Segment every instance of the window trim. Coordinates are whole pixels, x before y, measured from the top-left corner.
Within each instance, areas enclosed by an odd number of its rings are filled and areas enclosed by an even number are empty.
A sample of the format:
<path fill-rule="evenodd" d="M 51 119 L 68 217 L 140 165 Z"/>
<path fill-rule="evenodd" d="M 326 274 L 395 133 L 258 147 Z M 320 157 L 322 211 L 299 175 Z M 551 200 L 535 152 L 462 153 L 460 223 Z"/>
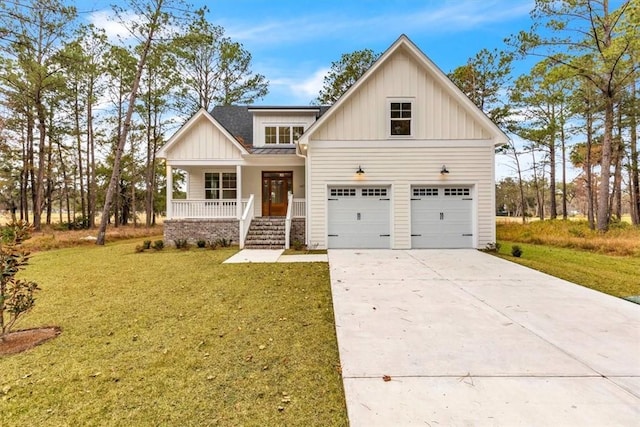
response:
<path fill-rule="evenodd" d="M 203 176 L 204 188 L 204 200 L 236 200 L 238 192 L 237 183 L 237 173 L 229 171 L 206 171 Z M 217 175 L 217 181 L 218 187 L 216 188 L 213 187 L 209 188 L 207 186 L 207 174 Z M 233 180 L 235 187 L 225 187 L 225 183 L 224 181 L 225 175 L 233 175 L 235 176 Z M 207 198 L 207 191 L 209 190 L 218 194 L 218 198 Z M 225 197 L 224 198 L 225 194 L 232 193 L 233 197 Z M 228 178 L 226 182 L 231 182 Z"/>
<path fill-rule="evenodd" d="M 410 139 L 415 138 L 416 130 L 416 102 L 415 98 L 402 98 L 391 97 L 387 99 L 386 109 L 387 136 L 392 139 Z M 412 117 L 408 118 L 410 131 L 408 135 L 393 135 L 391 131 L 391 124 L 393 120 L 391 116 L 391 107 L 393 103 L 398 103 L 403 104 L 407 103 L 410 104 L 410 113 Z"/>
<path fill-rule="evenodd" d="M 305 132 L 305 125 L 300 123 L 268 123 L 263 126 L 263 140 L 264 146 L 283 145 L 294 145 L 300 137 L 296 138 L 296 130 L 301 130 L 300 135 Z M 275 129 L 275 142 L 267 142 L 267 128 L 271 128 Z M 280 137 L 281 133 L 280 131 L 284 128 L 288 128 L 289 132 L 288 136 L 289 142 L 282 142 Z"/>

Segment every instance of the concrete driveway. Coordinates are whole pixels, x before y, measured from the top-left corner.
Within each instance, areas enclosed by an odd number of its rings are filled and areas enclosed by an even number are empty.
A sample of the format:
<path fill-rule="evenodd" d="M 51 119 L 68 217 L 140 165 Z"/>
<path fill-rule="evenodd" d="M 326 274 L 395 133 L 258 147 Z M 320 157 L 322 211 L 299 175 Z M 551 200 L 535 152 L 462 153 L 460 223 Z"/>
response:
<path fill-rule="evenodd" d="M 329 262 L 338 342 L 349 418 L 351 426 L 586 426 L 637 426 L 640 421 L 640 306 L 540 273 L 474 250 L 329 250 Z"/>

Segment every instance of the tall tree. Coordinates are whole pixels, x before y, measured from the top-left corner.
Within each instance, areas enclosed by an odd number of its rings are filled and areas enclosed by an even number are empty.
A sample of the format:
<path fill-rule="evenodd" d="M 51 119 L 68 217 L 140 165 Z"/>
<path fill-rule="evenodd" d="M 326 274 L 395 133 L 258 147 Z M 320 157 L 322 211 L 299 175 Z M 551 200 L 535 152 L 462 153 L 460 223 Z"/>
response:
<path fill-rule="evenodd" d="M 558 156 L 557 149 L 560 148 L 562 187 L 563 215 L 566 219 L 566 158 L 567 124 L 570 119 L 570 112 L 568 108 L 568 100 L 571 90 L 571 80 L 565 78 L 565 67 L 553 66 L 548 60 L 544 60 L 534 66 L 529 74 L 518 78 L 510 95 L 513 107 L 518 109 L 521 119 L 512 125 L 512 131 L 535 144 L 538 148 L 543 147 L 547 153 L 549 162 L 550 218 L 554 220 L 557 216 L 556 188 Z"/>
<path fill-rule="evenodd" d="M 379 57 L 380 53 L 375 53 L 370 49 L 365 49 L 343 54 L 339 60 L 332 62 L 330 69 L 323 81 L 323 85 L 315 101 L 319 104 L 329 105 L 335 103 L 373 64 Z"/>
<path fill-rule="evenodd" d="M 510 83 L 513 55 L 502 51 L 482 49 L 464 65 L 458 67 L 448 74 L 449 78 L 463 91 L 475 105 L 479 108 L 497 125 L 504 128 L 510 113 L 510 107 L 505 103 L 503 95 L 506 91 Z"/>
<path fill-rule="evenodd" d="M 157 190 L 157 170 L 156 153 L 164 141 L 164 131 L 171 117 L 171 104 L 169 96 L 180 84 L 179 76 L 175 72 L 177 62 L 173 56 L 169 55 L 170 45 L 165 43 L 156 45 L 150 53 L 141 84 L 141 92 L 140 103 L 138 107 L 138 114 L 141 120 L 146 148 L 144 155 L 145 194 L 144 203 L 146 222 L 146 227 L 155 224 L 155 198 Z M 132 199 L 135 199 L 135 186 L 132 186 Z"/>
<path fill-rule="evenodd" d="M 196 17 L 190 23 L 186 32 L 176 37 L 170 49 L 176 56 L 175 66 L 183 77 L 183 84 L 179 94 L 178 104 L 181 111 L 194 113 L 201 108 L 209 110 L 215 105 L 250 104 L 264 97 L 268 92 L 268 83 L 263 75 L 251 72 L 252 55 L 239 44 L 224 36 L 224 28 L 213 25 L 205 18 L 205 9 L 197 12 Z"/>
<path fill-rule="evenodd" d="M 156 38 L 160 35 L 161 31 L 171 28 L 173 16 L 167 10 L 186 10 L 179 0 L 149 0 L 145 2 L 141 0 L 129 0 L 128 4 L 129 8 L 128 13 L 134 12 L 141 22 L 130 23 L 132 35 L 136 36 L 140 42 L 138 59 L 134 78 L 131 85 L 131 91 L 129 96 L 127 109 L 119 135 L 118 141 L 114 155 L 113 168 L 107 189 L 96 244 L 104 245 L 107 226 L 114 197 L 119 180 L 121 161 L 130 128 L 138 94 L 138 90 L 148 55 Z M 122 22 L 126 23 L 124 16 L 125 9 L 116 6 L 115 10 Z"/>
<path fill-rule="evenodd" d="M 19 113 L 23 115 L 26 122 L 28 146 L 26 152 L 28 158 L 25 167 L 30 169 L 32 188 L 33 225 L 36 231 L 40 229 L 42 221 L 42 211 L 45 201 L 47 160 L 50 155 L 48 133 L 49 106 L 47 104 L 47 97 L 63 85 L 61 71 L 57 66 L 57 58 L 69 33 L 69 27 L 74 21 L 76 14 L 75 8 L 66 6 L 59 0 L 31 0 L 23 3 L 15 2 L 4 5 L 7 13 L 0 14 L 0 32 L 2 36 L 0 46 L 4 54 L 1 75 L 8 93 Z M 34 156 L 37 152 L 37 162 Z"/>
<path fill-rule="evenodd" d="M 602 150 L 601 177 L 597 218 L 597 230 L 607 231 L 610 217 L 609 202 L 613 141 L 614 107 L 620 92 L 637 70 L 637 64 L 630 67 L 624 59 L 629 55 L 631 47 L 636 41 L 637 31 L 629 31 L 629 26 L 625 25 L 627 13 L 633 15 L 636 28 L 638 24 L 638 0 L 623 0 L 618 8 L 612 11 L 608 0 L 535 0 L 535 6 L 531 14 L 534 23 L 531 31 L 521 33 L 509 42 L 517 47 L 521 53 L 546 57 L 554 63 L 560 63 L 572 70 L 575 76 L 585 80 L 595 88 L 603 99 L 604 121 L 604 130 Z"/>

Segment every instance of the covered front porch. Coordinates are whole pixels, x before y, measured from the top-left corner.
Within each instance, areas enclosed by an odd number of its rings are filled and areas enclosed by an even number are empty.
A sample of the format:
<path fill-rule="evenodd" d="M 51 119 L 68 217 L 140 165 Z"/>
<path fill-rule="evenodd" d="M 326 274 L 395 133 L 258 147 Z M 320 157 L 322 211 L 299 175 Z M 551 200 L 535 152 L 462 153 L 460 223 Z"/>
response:
<path fill-rule="evenodd" d="M 300 158 L 296 165 L 287 164 L 245 165 L 195 165 L 167 163 L 167 204 L 165 226 L 165 239 L 170 244 L 179 238 L 189 241 L 225 239 L 244 247 L 252 220 L 261 217 L 279 217 L 284 219 L 285 226 L 284 245 L 287 249 L 295 240 L 305 243 L 305 228 L 304 219 L 306 215 L 305 170 Z M 176 169 L 185 173 L 186 198 L 175 198 L 173 190 L 173 177 Z"/>

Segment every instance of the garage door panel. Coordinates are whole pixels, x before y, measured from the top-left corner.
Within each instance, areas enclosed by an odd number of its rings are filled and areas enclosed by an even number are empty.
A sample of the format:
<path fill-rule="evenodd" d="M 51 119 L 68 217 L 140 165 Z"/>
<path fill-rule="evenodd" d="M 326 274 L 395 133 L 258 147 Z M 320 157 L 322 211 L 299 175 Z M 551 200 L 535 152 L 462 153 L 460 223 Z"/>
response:
<path fill-rule="evenodd" d="M 328 248 L 390 248 L 390 202 L 389 195 L 390 189 L 377 187 L 364 187 L 342 188 L 334 187 L 329 189 L 328 210 Z"/>
<path fill-rule="evenodd" d="M 467 187 L 412 187 L 411 212 L 412 248 L 467 248 L 473 246 L 472 206 L 471 189 Z"/>

